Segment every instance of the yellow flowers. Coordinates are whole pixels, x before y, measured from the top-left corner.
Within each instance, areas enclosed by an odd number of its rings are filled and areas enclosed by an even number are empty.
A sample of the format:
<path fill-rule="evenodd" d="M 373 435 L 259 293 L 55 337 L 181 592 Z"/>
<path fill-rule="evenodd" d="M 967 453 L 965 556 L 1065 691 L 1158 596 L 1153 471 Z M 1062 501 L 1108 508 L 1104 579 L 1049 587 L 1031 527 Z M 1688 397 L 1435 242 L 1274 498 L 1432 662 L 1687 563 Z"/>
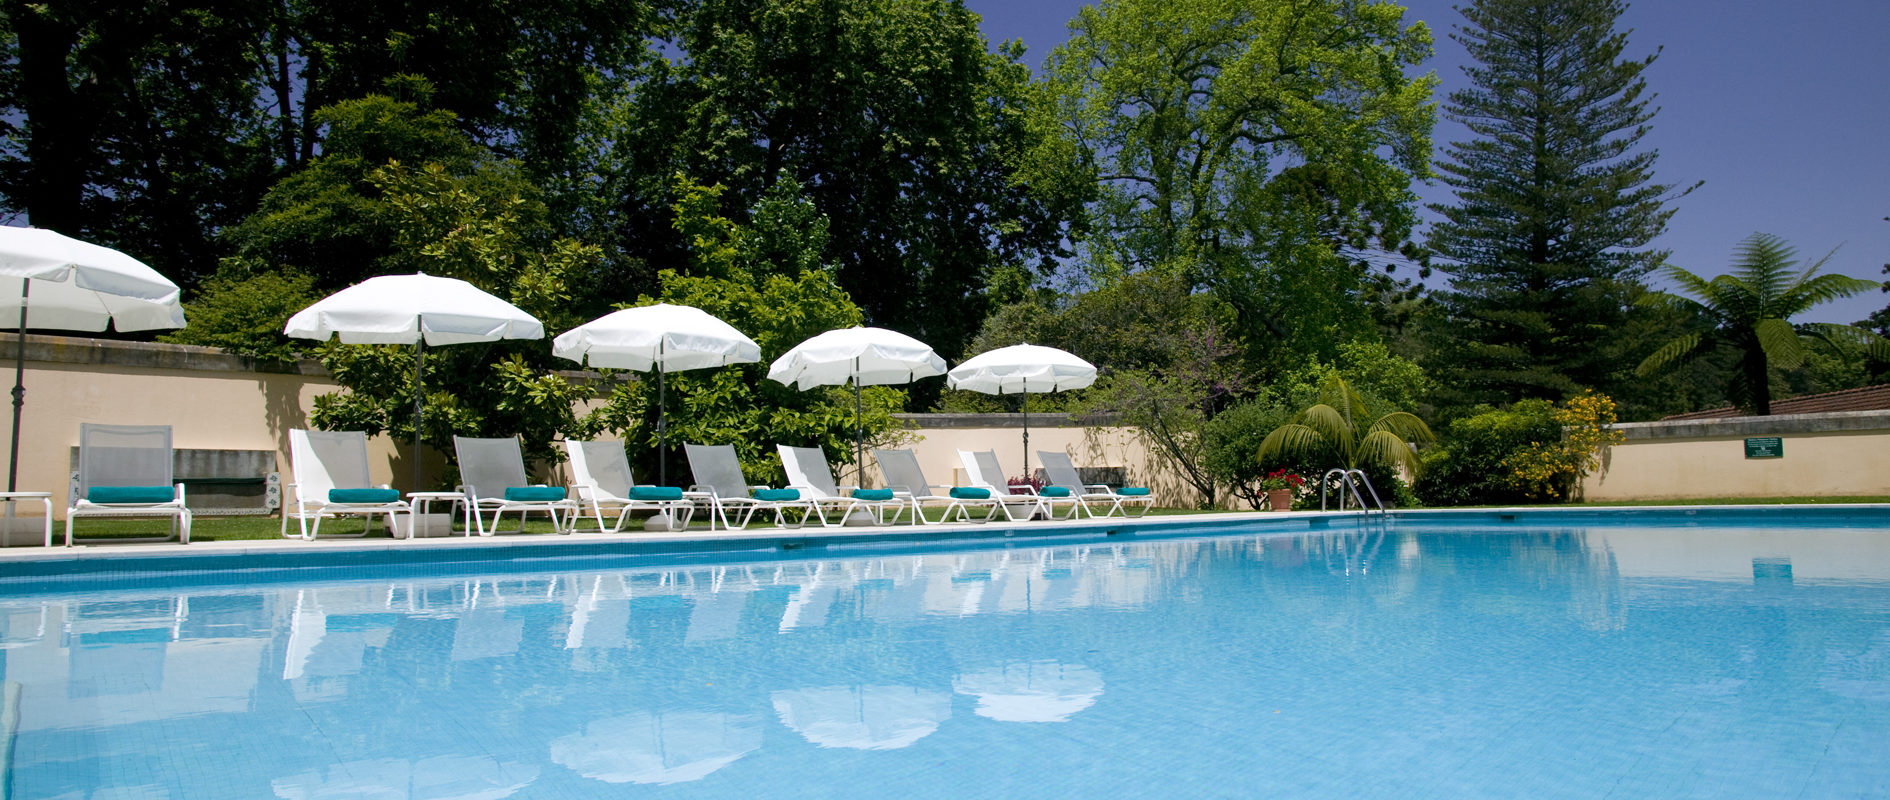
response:
<path fill-rule="evenodd" d="M 1502 467 L 1507 470 L 1506 482 L 1541 500 L 1568 500 L 1579 488 L 1582 479 L 1600 465 L 1604 452 L 1624 439 L 1624 433 L 1611 428 L 1616 419 L 1615 405 L 1611 398 L 1589 390 L 1568 400 L 1555 411 L 1555 421 L 1563 427 L 1562 440 L 1547 443 L 1533 442 L 1527 447 L 1503 460 Z"/>

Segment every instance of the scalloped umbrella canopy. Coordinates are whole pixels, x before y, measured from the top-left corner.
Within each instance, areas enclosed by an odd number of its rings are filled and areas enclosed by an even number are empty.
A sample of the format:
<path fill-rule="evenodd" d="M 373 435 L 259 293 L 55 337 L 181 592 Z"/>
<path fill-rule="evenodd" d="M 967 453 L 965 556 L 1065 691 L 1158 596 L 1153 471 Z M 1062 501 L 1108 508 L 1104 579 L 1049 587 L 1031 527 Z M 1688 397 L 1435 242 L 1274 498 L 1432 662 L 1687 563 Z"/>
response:
<path fill-rule="evenodd" d="M 0 327 L 11 327 L 22 334 L 32 328 L 100 333 L 111 326 L 122 332 L 179 328 L 185 325 L 178 286 L 149 266 L 119 251 L 38 228 L 0 227 Z M 17 488 L 18 439 L 25 392 L 23 383 L 24 335 L 16 343 L 16 384 L 14 388 L 14 415 L 8 490 Z"/>
<path fill-rule="evenodd" d="M 948 387 L 995 395 L 1027 393 L 1043 393 L 1084 388 L 1095 383 L 1098 372 L 1095 366 L 1071 353 L 1055 348 L 1025 344 L 1021 344 L 986 352 L 970 359 L 951 369 L 948 375 Z"/>
<path fill-rule="evenodd" d="M 773 707 L 782 723 L 799 733 L 810 742 L 822 747 L 873 750 L 903 749 L 936 730 L 952 714 L 950 695 L 915 687 L 896 685 L 850 685 L 774 691 L 770 696 Z"/>
<path fill-rule="evenodd" d="M 900 384 L 909 383 L 917 379 L 945 374 L 947 364 L 929 346 L 907 335 L 876 327 L 852 327 L 823 333 L 803 341 L 771 364 L 767 378 L 803 390 L 819 386 L 842 385 L 851 382 L 858 386 Z"/>
<path fill-rule="evenodd" d="M 1100 675 L 1086 666 L 1047 661 L 1010 664 L 960 675 L 953 680 L 955 692 L 977 698 L 976 714 L 999 721 L 1022 722 L 1064 722 L 1076 713 L 1090 707 L 1103 692 L 1104 682 Z"/>
<path fill-rule="evenodd" d="M 762 356 L 758 345 L 730 324 L 696 307 L 659 304 L 616 311 L 563 333 L 553 341 L 553 355 L 593 367 L 657 372 L 659 395 L 659 483 L 667 485 L 666 403 L 663 377 L 664 373 L 758 362 Z"/>
<path fill-rule="evenodd" d="M 535 339 L 544 337 L 544 325 L 521 309 L 462 280 L 423 274 L 378 276 L 332 294 L 292 316 L 285 327 L 285 335 L 324 341 L 336 335 L 345 344 L 412 344 L 422 341 L 432 346 L 514 339 Z"/>
<path fill-rule="evenodd" d="M 419 273 L 411 275 L 387 275 L 374 277 L 330 295 L 292 316 L 283 330 L 287 336 L 325 341 L 336 336 L 345 344 L 416 344 L 415 379 L 417 389 L 422 389 L 422 367 L 425 346 L 497 341 L 501 339 L 534 339 L 544 337 L 543 323 L 515 306 L 462 280 Z M 420 454 L 424 391 L 416 391 L 414 411 L 413 478 L 412 492 L 421 490 Z"/>
<path fill-rule="evenodd" d="M 756 362 L 762 357 L 757 343 L 724 321 L 695 307 L 660 304 L 616 311 L 560 334 L 553 342 L 553 355 L 593 367 L 672 372 Z"/>
<path fill-rule="evenodd" d="M 640 712 L 585 723 L 580 732 L 560 737 L 550 743 L 551 760 L 585 777 L 603 782 L 666 785 L 696 781 L 734 762 L 760 747 L 763 739 L 759 718 L 722 713 L 685 711 L 672 713 Z"/>
<path fill-rule="evenodd" d="M 1097 370 L 1092 364 L 1068 352 L 1055 348 L 1025 344 L 1020 344 L 986 352 L 967 360 L 951 370 L 947 379 L 948 387 L 995 395 L 1024 394 L 1023 420 L 1024 476 L 1029 477 L 1028 394 L 1085 388 L 1096 382 Z"/>
<path fill-rule="evenodd" d="M 862 480 L 864 475 L 862 413 L 859 386 L 901 384 L 946 373 L 946 362 L 927 345 L 907 335 L 881 328 L 857 326 L 825 332 L 803 341 L 771 364 L 767 378 L 803 390 L 820 386 L 854 384 L 856 392 L 856 469 Z"/>

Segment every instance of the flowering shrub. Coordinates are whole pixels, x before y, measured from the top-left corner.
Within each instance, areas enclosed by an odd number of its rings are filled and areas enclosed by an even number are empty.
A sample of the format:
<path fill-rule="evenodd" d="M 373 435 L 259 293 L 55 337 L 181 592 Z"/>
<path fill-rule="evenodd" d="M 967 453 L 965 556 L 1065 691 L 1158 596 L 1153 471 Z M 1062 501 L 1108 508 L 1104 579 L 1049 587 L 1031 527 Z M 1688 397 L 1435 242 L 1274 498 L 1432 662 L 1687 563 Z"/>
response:
<path fill-rule="evenodd" d="M 1296 491 L 1303 487 L 1305 482 L 1302 476 L 1284 469 L 1279 469 L 1273 471 L 1262 478 L 1259 483 L 1261 489 L 1267 491 L 1290 489 Z"/>
<path fill-rule="evenodd" d="M 1007 478 L 1007 487 L 1030 487 L 1033 493 L 1040 492 L 1045 485 L 1045 481 L 1032 477 L 1011 477 Z"/>
<path fill-rule="evenodd" d="M 1562 428 L 1560 440 L 1536 442 L 1504 459 L 1502 465 L 1509 470 L 1507 480 L 1511 486 L 1522 490 L 1536 499 L 1559 501 L 1571 499 L 1579 489 L 1583 478 L 1600 465 L 1604 452 L 1624 439 L 1626 434 L 1612 428 L 1616 415 L 1614 402 L 1607 396 L 1588 391 L 1567 401 L 1564 406 L 1554 410 L 1554 420 Z"/>

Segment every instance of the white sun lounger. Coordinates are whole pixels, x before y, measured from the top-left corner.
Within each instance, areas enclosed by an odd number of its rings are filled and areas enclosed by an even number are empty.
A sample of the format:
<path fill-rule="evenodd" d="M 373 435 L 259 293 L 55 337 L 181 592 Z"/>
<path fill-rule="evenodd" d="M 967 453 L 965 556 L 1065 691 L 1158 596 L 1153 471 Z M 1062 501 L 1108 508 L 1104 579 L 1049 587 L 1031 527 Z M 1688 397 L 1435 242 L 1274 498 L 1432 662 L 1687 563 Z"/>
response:
<path fill-rule="evenodd" d="M 564 445 L 571 463 L 574 498 L 581 515 L 587 508 L 597 523 L 599 532 L 619 532 L 631 511 L 652 510 L 665 517 L 669 530 L 685 530 L 694 514 L 694 500 L 677 489 L 635 484 L 622 441 L 566 441 Z M 603 520 L 605 509 L 617 512 L 615 522 L 607 529 Z"/>
<path fill-rule="evenodd" d="M 1139 517 L 1147 513 L 1155 504 L 1144 488 L 1141 494 L 1120 494 L 1104 484 L 1083 484 L 1070 456 L 1061 451 L 1036 451 L 1049 482 L 1046 487 L 1055 486 L 1067 488 L 1077 500 L 1078 506 L 1091 517 L 1108 516 L 1119 513 L 1129 517 Z M 1109 506 L 1100 516 L 1090 507 L 1091 503 Z"/>
<path fill-rule="evenodd" d="M 189 543 L 192 514 L 186 506 L 184 484 L 173 481 L 172 431 L 170 427 L 87 424 L 80 425 L 79 479 L 69 507 L 65 527 L 66 547 L 74 543 L 74 524 L 79 517 L 141 517 L 162 516 L 171 518 L 170 536 L 112 541 L 166 541 L 175 537 L 182 543 Z"/>
<path fill-rule="evenodd" d="M 291 464 L 294 482 L 286 487 L 294 493 L 293 511 L 285 504 L 280 533 L 285 538 L 296 535 L 305 540 L 320 538 L 320 524 L 324 518 L 348 515 L 365 516 L 362 532 L 338 536 L 359 537 L 368 535 L 375 517 L 384 517 L 386 529 L 393 536 L 397 530 L 397 514 L 411 514 L 411 507 L 395 489 L 371 484 L 366 433 L 358 431 L 318 431 L 291 429 L 289 433 Z M 292 516 L 298 521 L 298 533 L 290 534 L 286 524 Z"/>

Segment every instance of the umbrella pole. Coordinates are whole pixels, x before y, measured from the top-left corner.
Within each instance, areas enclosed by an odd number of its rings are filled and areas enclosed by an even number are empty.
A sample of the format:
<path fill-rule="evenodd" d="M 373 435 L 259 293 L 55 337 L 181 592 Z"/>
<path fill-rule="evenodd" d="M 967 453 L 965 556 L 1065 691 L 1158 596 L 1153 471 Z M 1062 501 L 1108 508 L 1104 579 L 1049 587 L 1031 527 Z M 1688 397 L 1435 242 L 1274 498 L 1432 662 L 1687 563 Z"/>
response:
<path fill-rule="evenodd" d="M 863 438 L 861 389 L 859 381 L 859 357 L 856 356 L 855 360 L 853 380 L 856 397 L 856 484 L 862 487 L 864 486 L 863 474 Z"/>
<path fill-rule="evenodd" d="M 1030 481 L 1029 459 L 1028 404 L 1028 389 L 1027 384 L 1023 392 L 1022 403 L 1023 433 L 1023 454 L 1024 468 L 1023 476 L 1026 481 Z"/>
<path fill-rule="evenodd" d="M 423 491 L 421 460 L 421 432 L 423 417 L 423 382 L 424 334 L 416 343 L 415 377 L 416 389 L 414 402 L 413 461 L 413 492 Z"/>
<path fill-rule="evenodd" d="M 658 486 L 668 486 L 666 475 L 667 447 L 666 440 L 666 396 L 664 372 L 660 361 L 661 355 L 661 348 L 659 344 L 659 361 L 656 365 L 659 391 L 659 419 L 657 425 L 657 429 L 659 436 L 659 479 Z"/>
<path fill-rule="evenodd" d="M 27 329 L 28 299 L 30 292 L 30 279 L 23 279 L 16 349 L 16 384 L 12 391 L 13 409 L 8 487 L 8 493 L 17 491 L 18 450 L 25 391 L 23 381 L 24 353 L 24 337 Z"/>

